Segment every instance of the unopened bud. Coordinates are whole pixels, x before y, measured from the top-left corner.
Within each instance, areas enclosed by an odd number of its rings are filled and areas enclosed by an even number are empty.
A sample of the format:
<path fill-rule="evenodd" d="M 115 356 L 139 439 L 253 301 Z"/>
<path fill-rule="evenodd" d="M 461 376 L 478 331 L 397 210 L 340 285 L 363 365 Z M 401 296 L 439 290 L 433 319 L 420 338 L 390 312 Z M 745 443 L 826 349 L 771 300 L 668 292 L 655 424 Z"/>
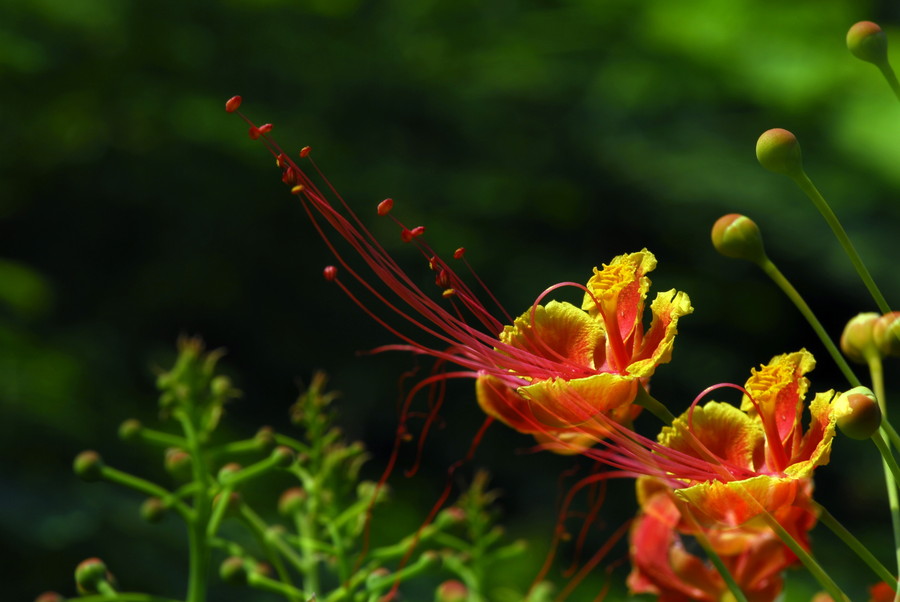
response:
<path fill-rule="evenodd" d="M 447 580 L 439 585 L 437 589 L 435 598 L 436 602 L 464 602 L 468 599 L 469 593 L 467 588 L 460 580 Z"/>
<path fill-rule="evenodd" d="M 65 601 L 64 597 L 60 594 L 52 591 L 41 593 L 33 602 L 63 602 Z"/>
<path fill-rule="evenodd" d="M 83 561 L 76 567 L 75 574 L 75 580 L 79 593 L 85 594 L 98 593 L 98 588 L 102 582 L 112 583 L 113 577 L 108 571 L 104 562 L 98 558 L 90 558 Z"/>
<path fill-rule="evenodd" d="M 262 449 L 267 450 L 271 448 L 275 445 L 275 433 L 272 427 L 264 426 L 259 429 L 253 438 Z"/>
<path fill-rule="evenodd" d="M 837 415 L 837 425 L 845 435 L 853 439 L 866 439 L 870 437 L 879 429 L 882 419 L 882 414 L 875 396 L 870 389 L 860 386 L 843 393 L 835 402 L 834 409 Z"/>
<path fill-rule="evenodd" d="M 136 439 L 142 428 L 141 422 L 135 419 L 128 419 L 121 424 L 118 432 L 119 436 L 122 440 L 129 441 Z"/>
<path fill-rule="evenodd" d="M 848 30 L 846 38 L 847 47 L 853 55 L 859 59 L 879 66 L 887 61 L 887 38 L 884 32 L 876 23 L 868 21 L 862 21 L 855 24 Z"/>
<path fill-rule="evenodd" d="M 278 501 L 278 509 L 279 513 L 285 516 L 290 516 L 298 513 L 303 510 L 303 504 L 308 496 L 305 490 L 300 487 L 293 487 L 283 492 Z"/>
<path fill-rule="evenodd" d="M 100 479 L 102 474 L 101 470 L 103 465 L 102 457 L 96 451 L 88 450 L 80 453 L 75 459 L 73 464 L 74 472 L 81 478 L 86 481 L 95 481 Z"/>
<path fill-rule="evenodd" d="M 900 312 L 895 311 L 886 314 L 877 320 L 873 326 L 873 336 L 874 342 L 883 357 L 900 357 Z"/>
<path fill-rule="evenodd" d="M 217 474 L 217 478 L 221 481 L 227 480 L 227 478 L 236 473 L 240 471 L 243 467 L 238 463 L 234 462 L 230 462 L 222 466 L 219 470 Z"/>
<path fill-rule="evenodd" d="M 247 573 L 244 561 L 241 557 L 232 556 L 224 560 L 220 566 L 219 574 L 224 582 L 234 585 L 242 585 L 246 584 L 247 578 Z"/>
<path fill-rule="evenodd" d="M 166 450 L 164 460 L 164 466 L 167 472 L 178 479 L 186 479 L 190 478 L 192 469 L 191 464 L 191 456 L 186 451 L 179 448 L 170 448 Z"/>
<path fill-rule="evenodd" d="M 145 500 L 140 507 L 140 514 L 143 520 L 152 523 L 159 522 L 165 515 L 167 508 L 160 498 L 152 497 Z"/>
<path fill-rule="evenodd" d="M 718 219 L 713 226 L 711 233 L 712 242 L 717 251 L 724 256 L 733 258 L 744 259 L 759 264 L 765 260 L 766 256 L 759 228 L 754 221 L 747 217 L 739 214 L 728 214 Z"/>
<path fill-rule="evenodd" d="M 840 344 L 841 349 L 848 359 L 857 363 L 863 364 L 867 363 L 867 358 L 879 352 L 874 340 L 873 329 L 876 322 L 881 316 L 873 312 L 859 313 L 847 323 L 841 337 Z"/>
<path fill-rule="evenodd" d="M 277 466 L 285 468 L 291 465 L 295 458 L 295 455 L 292 449 L 286 446 L 278 446 L 272 451 L 271 456 L 275 461 Z"/>
<path fill-rule="evenodd" d="M 774 128 L 765 132 L 759 137 L 756 147 L 756 153 L 759 163 L 768 170 L 793 177 L 801 175 L 803 171 L 800 145 L 794 134 L 787 130 L 780 128 Z"/>

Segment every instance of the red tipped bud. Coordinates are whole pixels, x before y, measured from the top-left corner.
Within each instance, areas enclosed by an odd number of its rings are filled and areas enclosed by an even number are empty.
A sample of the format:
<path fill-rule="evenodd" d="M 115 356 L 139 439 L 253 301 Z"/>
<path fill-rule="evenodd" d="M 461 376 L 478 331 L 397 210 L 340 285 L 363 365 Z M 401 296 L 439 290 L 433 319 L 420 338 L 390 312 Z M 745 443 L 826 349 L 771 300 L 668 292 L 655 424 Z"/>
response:
<path fill-rule="evenodd" d="M 337 268 L 333 265 L 328 265 L 323 270 L 323 275 L 326 281 L 330 282 L 335 280 L 338 272 Z"/>
<path fill-rule="evenodd" d="M 278 512 L 285 516 L 290 516 L 303 511 L 303 504 L 308 496 L 305 490 L 300 487 L 293 487 L 283 492 L 278 501 Z"/>
<path fill-rule="evenodd" d="M 232 97 L 226 101 L 225 108 L 226 112 L 231 113 L 237 110 L 240 106 L 242 101 L 242 97 L 238 95 Z"/>
<path fill-rule="evenodd" d="M 291 465 L 295 459 L 294 451 L 290 448 L 282 445 L 275 448 L 271 453 L 271 458 L 275 461 L 277 466 L 285 468 Z"/>
<path fill-rule="evenodd" d="M 881 316 L 875 312 L 859 313 L 847 323 L 841 337 L 840 344 L 842 352 L 852 361 L 863 364 L 867 363 L 867 358 L 879 352 L 874 340 L 873 329 L 876 322 Z"/>
<path fill-rule="evenodd" d="M 765 132 L 759 137 L 756 147 L 756 153 L 759 163 L 765 168 L 773 172 L 795 177 L 803 173 L 800 145 L 794 134 L 787 130 L 779 128 L 774 128 Z"/>
<path fill-rule="evenodd" d="M 862 21 L 853 25 L 848 31 L 846 38 L 847 47 L 852 54 L 861 60 L 878 65 L 884 64 L 887 60 L 887 38 L 884 32 L 876 23 L 868 21 Z"/>
<path fill-rule="evenodd" d="M 98 589 L 103 582 L 111 583 L 114 580 L 112 574 L 108 571 L 104 562 L 98 558 L 90 558 L 83 561 L 76 567 L 75 574 L 75 580 L 79 593 L 85 594 L 98 593 Z"/>
<path fill-rule="evenodd" d="M 101 479 L 103 463 L 101 456 L 96 451 L 88 450 L 80 453 L 75 459 L 73 464 L 74 472 L 81 478 L 86 481 L 95 481 Z"/>
<path fill-rule="evenodd" d="M 275 433 L 272 427 L 264 426 L 259 429 L 253 438 L 262 449 L 269 449 L 273 447 L 275 443 Z"/>
<path fill-rule="evenodd" d="M 465 250 L 466 251 L 464 247 L 460 247 L 455 250 L 453 254 L 453 258 L 458 260 L 463 258 L 465 254 Z"/>
<path fill-rule="evenodd" d="M 876 321 L 873 327 L 873 334 L 874 342 L 883 356 L 900 357 L 900 312 L 896 311 L 884 315 Z"/>
<path fill-rule="evenodd" d="M 728 214 L 718 219 L 711 230 L 711 240 L 717 251 L 723 256 L 748 260 L 758 264 L 766 260 L 766 256 L 759 228 L 754 221 L 747 217 L 739 214 Z"/>
<path fill-rule="evenodd" d="M 233 556 L 224 560 L 220 566 L 219 574 L 224 582 L 234 585 L 242 585 L 246 584 L 247 576 L 244 560 L 239 557 Z"/>
<path fill-rule="evenodd" d="M 178 448 L 170 448 L 166 450 L 164 460 L 164 466 L 167 472 L 179 479 L 188 479 L 191 475 L 191 459 L 190 454 L 183 450 Z"/>
<path fill-rule="evenodd" d="M 140 514 L 143 520 L 152 523 L 159 522 L 165 515 L 167 508 L 160 498 L 152 497 L 145 500 L 140 507 Z"/>
<path fill-rule="evenodd" d="M 130 419 L 123 422 L 120 426 L 118 434 L 122 440 L 129 441 L 136 439 L 142 430 L 142 426 L 141 422 L 135 419 Z"/>
<path fill-rule="evenodd" d="M 41 593 L 33 602 L 65 602 L 65 598 L 60 594 L 52 591 Z"/>
<path fill-rule="evenodd" d="M 243 467 L 238 463 L 234 462 L 230 462 L 222 466 L 218 471 L 217 478 L 221 481 L 227 480 L 231 476 L 240 471 Z"/>
<path fill-rule="evenodd" d="M 447 580 L 439 585 L 437 589 L 435 598 L 436 602 L 466 602 L 469 598 L 469 593 L 467 588 L 461 581 L 455 580 Z"/>
<path fill-rule="evenodd" d="M 378 204 L 377 209 L 377 214 L 380 216 L 384 216 L 388 214 L 392 210 L 394 202 L 392 198 L 386 198 Z"/>
<path fill-rule="evenodd" d="M 837 425 L 846 436 L 855 439 L 866 439 L 872 436 L 879 429 L 882 419 L 882 414 L 875 396 L 868 388 L 860 386 L 843 393 L 835 402 L 834 406 L 837 417 Z"/>
<path fill-rule="evenodd" d="M 299 151 L 299 155 L 301 158 L 305 158 L 309 155 L 311 151 L 311 147 L 309 146 L 305 146 Z"/>

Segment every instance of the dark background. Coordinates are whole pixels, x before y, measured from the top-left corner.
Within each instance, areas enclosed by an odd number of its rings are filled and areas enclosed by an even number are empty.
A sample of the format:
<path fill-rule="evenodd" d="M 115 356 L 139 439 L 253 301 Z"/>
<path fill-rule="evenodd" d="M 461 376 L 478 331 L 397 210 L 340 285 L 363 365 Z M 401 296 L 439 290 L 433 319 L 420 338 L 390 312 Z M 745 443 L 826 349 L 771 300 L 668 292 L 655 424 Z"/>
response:
<path fill-rule="evenodd" d="M 653 392 L 678 413 L 708 384 L 745 381 L 751 367 L 806 345 L 822 363 L 812 377 L 814 391 L 846 387 L 797 311 L 752 265 L 719 257 L 709 244 L 709 227 L 722 213 L 746 213 L 760 224 L 769 252 L 836 337 L 852 314 L 875 309 L 824 222 L 789 180 L 760 169 L 752 152 L 758 134 L 771 127 L 788 127 L 802 140 L 806 168 L 840 217 L 889 301 L 900 299 L 896 267 L 900 142 L 900 108 L 874 67 L 854 60 L 844 48 L 844 32 L 857 20 L 879 20 L 898 47 L 900 12 L 893 3 L 845 1 L 492 0 L 227 0 L 219 3 L 121 0 L 7 0 L 0 7 L 0 539 L 9 556 L 1 565 L 5 600 L 29 600 L 46 588 L 72 593 L 71 570 L 85 556 L 106 556 L 125 588 L 183 596 L 182 529 L 174 520 L 151 528 L 136 518 L 140 496 L 105 484 L 82 484 L 69 471 L 79 450 L 95 447 L 112 464 L 164 480 L 159 459 L 116 439 L 117 424 L 133 415 L 151 424 L 157 411 L 153 370 L 170 362 L 178 334 L 198 334 L 229 351 L 223 365 L 245 395 L 228 409 L 227 430 L 236 437 L 251 434 L 264 423 L 288 431 L 287 408 L 315 369 L 325 369 L 340 392 L 341 425 L 375 452 L 368 476 L 377 475 L 385 463 L 396 420 L 397 377 L 413 363 L 406 355 L 357 357 L 356 353 L 393 340 L 319 275 L 329 256 L 300 208 L 284 190 L 271 160 L 238 119 L 223 112 L 224 100 L 239 93 L 251 118 L 275 123 L 275 135 L 288 150 L 311 144 L 318 164 L 367 221 L 379 199 L 394 197 L 397 215 L 412 225 L 426 224 L 430 244 L 447 253 L 463 245 L 477 271 L 511 312 L 519 313 L 552 282 L 586 280 L 595 265 L 648 246 L 660 259 L 653 290 L 685 289 L 697 311 L 683 321 L 672 364 L 658 369 Z M 573 461 L 548 454 L 526 455 L 530 439 L 495 426 L 473 465 L 491 468 L 510 536 L 530 538 L 533 552 L 514 569 L 521 588 L 537 570 L 550 537 L 559 477 Z M 889 519 L 875 450 L 839 437 L 830 466 L 816 473 L 820 498 L 890 565 Z M 398 503 L 375 519 L 404 533 L 426 514 L 449 464 L 462 456 L 481 418 L 469 383 L 450 389 L 445 429 L 428 442 L 424 470 L 409 482 L 395 475 Z M 814 550 L 854 600 L 874 578 L 823 530 L 815 531 Z M 635 511 L 630 482 L 612 489 L 598 543 Z M 393 252 L 426 278 L 422 264 L 389 226 L 375 226 Z M 815 586 L 798 570 L 788 599 L 808 599 Z M 592 599 L 606 575 L 598 570 L 573 599 Z M 649 433 L 658 427 L 650 417 L 640 420 Z"/>

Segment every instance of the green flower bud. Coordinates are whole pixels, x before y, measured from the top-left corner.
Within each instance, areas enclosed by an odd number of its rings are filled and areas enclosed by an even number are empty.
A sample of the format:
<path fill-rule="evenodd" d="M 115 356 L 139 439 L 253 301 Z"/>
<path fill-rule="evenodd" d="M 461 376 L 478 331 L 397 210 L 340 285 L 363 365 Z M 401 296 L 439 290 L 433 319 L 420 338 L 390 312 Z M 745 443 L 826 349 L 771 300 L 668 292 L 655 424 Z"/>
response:
<path fill-rule="evenodd" d="M 90 558 L 83 561 L 76 567 L 75 574 L 75 580 L 79 593 L 84 594 L 98 593 L 98 588 L 102 582 L 112 583 L 113 577 L 108 571 L 104 562 L 98 558 Z"/>
<path fill-rule="evenodd" d="M 244 561 L 241 557 L 232 556 L 224 560 L 220 566 L 220 576 L 223 581 L 232 585 L 245 585 L 247 581 L 247 572 Z"/>
<path fill-rule="evenodd" d="M 873 340 L 883 357 L 900 357 L 900 312 L 895 311 L 886 314 L 877 320 L 873 326 Z"/>
<path fill-rule="evenodd" d="M 304 503 L 308 496 L 306 491 L 300 487 L 293 487 L 283 492 L 278 501 L 278 509 L 279 513 L 285 516 L 290 516 L 302 512 Z"/>
<path fill-rule="evenodd" d="M 447 580 L 439 585 L 436 592 L 435 602 L 466 602 L 470 596 L 467 588 L 460 580 Z"/>
<path fill-rule="evenodd" d="M 74 472 L 81 478 L 86 481 L 95 481 L 101 478 L 102 474 L 101 470 L 103 466 L 103 462 L 101 456 L 96 451 L 88 450 L 80 453 L 75 459 L 73 464 Z"/>
<path fill-rule="evenodd" d="M 240 493 L 235 491 L 231 491 L 226 502 L 226 509 L 225 507 L 226 514 L 233 515 L 239 510 L 242 499 Z M 222 495 L 220 491 L 213 499 L 213 505 L 217 506 Z"/>
<path fill-rule="evenodd" d="M 133 440 L 137 438 L 142 428 L 141 422 L 135 419 L 128 419 L 120 425 L 118 434 L 121 439 L 127 441 Z"/>
<path fill-rule="evenodd" d="M 744 259 L 759 264 L 765 260 L 766 256 L 759 228 L 754 221 L 747 217 L 739 214 L 728 214 L 718 219 L 712 228 L 711 237 L 713 245 L 721 255 L 732 258 Z"/>
<path fill-rule="evenodd" d="M 870 389 L 860 386 L 843 393 L 834 403 L 834 410 L 837 416 L 837 425 L 845 435 L 853 439 L 867 439 L 877 432 L 881 424 L 882 414 L 875 396 Z"/>
<path fill-rule="evenodd" d="M 292 464 L 295 458 L 295 455 L 292 449 L 286 446 L 278 446 L 272 451 L 271 456 L 275 461 L 277 466 L 284 468 L 286 468 Z"/>
<path fill-rule="evenodd" d="M 842 351 L 849 360 L 866 365 L 868 356 L 879 353 L 873 334 L 874 325 L 881 316 L 875 312 L 859 313 L 847 323 L 841 337 L 840 346 Z"/>
<path fill-rule="evenodd" d="M 255 440 L 260 447 L 260 448 L 265 450 L 270 449 L 275 446 L 275 433 L 272 427 L 264 426 L 259 429 L 254 437 Z"/>
<path fill-rule="evenodd" d="M 243 467 L 238 463 L 234 462 L 230 462 L 222 466 L 217 473 L 217 477 L 220 481 L 227 480 L 228 477 L 240 471 Z"/>
<path fill-rule="evenodd" d="M 862 21 L 853 25 L 848 31 L 846 38 L 847 47 L 853 55 L 859 59 L 879 66 L 887 61 L 887 37 L 881 28 L 875 23 L 868 21 Z"/>
<path fill-rule="evenodd" d="M 61 594 L 51 591 L 40 594 L 33 602 L 64 602 L 64 598 Z"/>
<path fill-rule="evenodd" d="M 191 457 L 185 450 L 178 448 L 170 448 L 166 450 L 164 460 L 164 466 L 167 472 L 178 479 L 185 480 L 190 479 L 192 474 Z"/>
<path fill-rule="evenodd" d="M 140 508 L 140 514 L 142 519 L 150 523 L 155 523 L 160 521 L 165 515 L 167 508 L 160 498 L 150 497 L 143 502 Z"/>
<path fill-rule="evenodd" d="M 787 130 L 779 128 L 774 128 L 765 132 L 759 137 L 756 147 L 756 153 L 759 163 L 765 168 L 773 172 L 794 177 L 803 173 L 800 145 L 794 134 Z"/>

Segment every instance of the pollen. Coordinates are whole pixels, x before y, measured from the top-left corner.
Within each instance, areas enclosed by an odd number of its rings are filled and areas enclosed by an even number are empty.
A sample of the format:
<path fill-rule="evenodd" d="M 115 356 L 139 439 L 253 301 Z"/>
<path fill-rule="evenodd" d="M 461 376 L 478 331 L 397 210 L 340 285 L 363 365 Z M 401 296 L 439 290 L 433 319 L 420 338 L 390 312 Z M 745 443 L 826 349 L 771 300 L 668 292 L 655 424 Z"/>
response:
<path fill-rule="evenodd" d="M 388 214 L 392 210 L 394 202 L 392 198 L 386 198 L 378 204 L 377 209 L 377 214 L 380 216 L 384 216 Z"/>
<path fill-rule="evenodd" d="M 296 195 L 301 193 L 305 188 L 302 184 L 300 185 L 292 186 L 291 193 Z"/>
<path fill-rule="evenodd" d="M 455 289 L 450 288 L 448 289 L 447 289 L 442 292 L 442 296 L 445 298 L 449 298 L 456 295 L 456 293 Z"/>
<path fill-rule="evenodd" d="M 237 110 L 240 106 L 242 101 L 242 96 L 237 95 L 230 98 L 226 103 L 225 108 L 226 112 L 231 113 Z"/>

